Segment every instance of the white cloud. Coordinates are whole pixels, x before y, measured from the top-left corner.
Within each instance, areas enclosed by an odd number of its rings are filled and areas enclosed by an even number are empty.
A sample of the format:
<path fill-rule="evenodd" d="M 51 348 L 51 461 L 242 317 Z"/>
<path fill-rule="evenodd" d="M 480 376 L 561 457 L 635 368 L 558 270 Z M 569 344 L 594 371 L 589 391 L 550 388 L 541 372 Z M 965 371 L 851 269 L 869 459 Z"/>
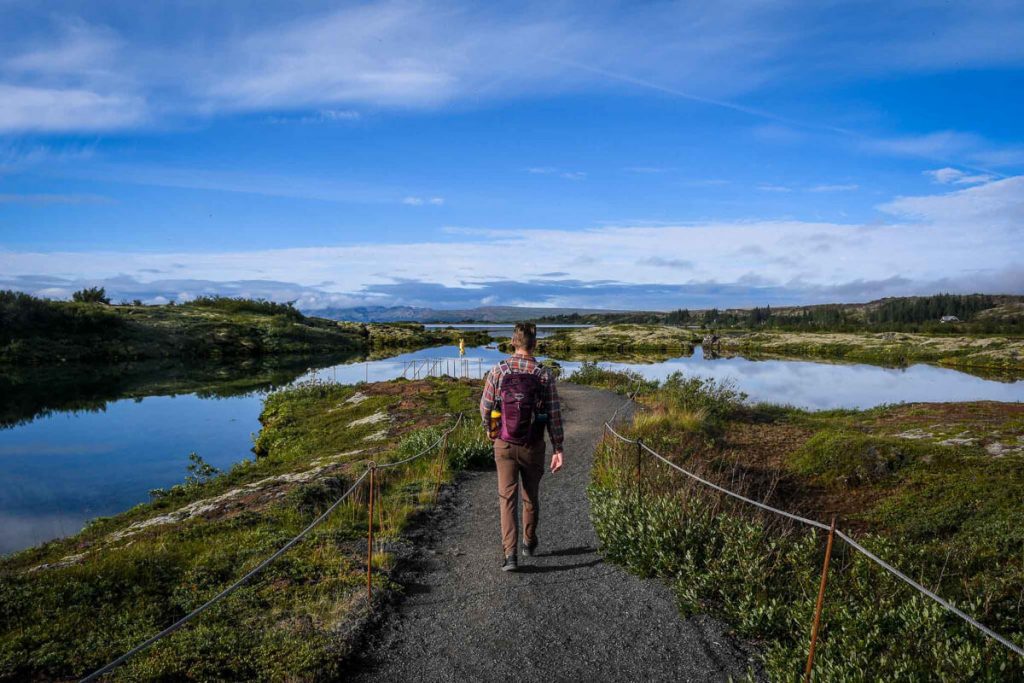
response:
<path fill-rule="evenodd" d="M 761 184 L 757 186 L 757 190 L 762 192 L 785 193 L 792 192 L 792 188 L 785 186 L 773 184 Z"/>
<path fill-rule="evenodd" d="M 444 204 L 444 198 L 440 197 L 432 197 L 426 198 L 415 196 L 407 196 L 402 199 L 402 203 L 411 206 L 420 206 L 427 205 L 440 206 Z"/>
<path fill-rule="evenodd" d="M 131 13 L 101 13 L 99 6 L 81 5 L 72 20 L 56 11 L 31 15 L 0 47 L 0 81 L 14 105 L 0 123 L 9 130 L 92 130 L 133 126 L 182 114 L 207 115 L 233 111 L 314 109 L 347 112 L 353 107 L 433 107 L 451 102 L 514 98 L 527 95 L 650 88 L 787 125 L 785 118 L 727 100 L 799 76 L 801 83 L 950 68 L 1018 65 L 1024 62 L 1024 11 L 1013 3 L 950 5 L 939 11 L 913 11 L 884 4 L 865 8 L 856 22 L 820 7 L 785 3 L 597 5 L 552 4 L 518 9 L 461 2 L 422 3 L 386 1 L 312 10 L 306 5 L 203 13 L 202 19 L 167 22 L 168 7 L 141 4 Z M 780 129 L 765 129 L 760 133 L 778 136 Z M 813 121 L 811 127 L 839 130 Z"/>
<path fill-rule="evenodd" d="M 4 58 L 0 51 L 0 131 L 87 131 L 108 130 L 137 126 L 149 120 L 149 110 L 146 99 L 128 76 L 120 59 L 121 41 L 110 30 L 89 25 L 83 21 L 62 18 L 55 21 L 55 33 L 50 40 Z"/>
<path fill-rule="evenodd" d="M 123 94 L 104 94 L 80 88 L 46 88 L 0 84 L 0 131 L 16 132 L 23 131 L 88 131 L 116 129 L 140 124 L 148 118 L 144 101 L 140 97 Z"/>
<path fill-rule="evenodd" d="M 995 229 L 1003 229 L 1020 236 L 1023 240 L 1011 248 L 1007 256 L 1015 256 L 1019 262 L 1024 259 L 1024 176 L 1016 176 L 944 194 L 913 197 L 899 197 L 878 207 L 881 210 L 902 219 L 920 220 L 940 225 L 958 225 L 977 242 L 979 234 L 993 233 Z M 963 259 L 961 254 L 956 260 Z M 982 248 L 987 245 L 977 245 Z"/>
<path fill-rule="evenodd" d="M 313 124 L 358 121 L 362 116 L 360 112 L 353 110 L 324 109 L 314 113 L 295 116 L 272 116 L 267 119 L 268 123 L 283 124 Z"/>
<path fill-rule="evenodd" d="M 836 192 L 842 192 L 855 191 L 859 189 L 859 184 L 823 184 L 814 186 L 808 189 L 811 192 L 819 193 Z"/>
<path fill-rule="evenodd" d="M 704 287 L 712 296 L 711 282 L 735 290 L 780 287 L 796 297 L 802 291 L 807 297 L 852 296 L 869 292 L 908 293 L 941 283 L 959 287 L 973 282 L 981 289 L 998 286 L 1005 291 L 1024 291 L 1024 175 L 943 194 L 898 198 L 879 207 L 896 222 L 858 224 L 794 221 L 726 221 L 656 226 L 614 225 L 582 230 L 471 230 L 463 239 L 379 244 L 363 244 L 241 252 L 171 253 L 133 252 L 0 252 L 0 285 L 24 288 L 63 287 L 44 278 L 73 278 L 77 282 L 111 278 L 115 273 L 135 272 L 144 283 L 172 271 L 182 284 L 161 285 L 160 296 L 217 291 L 217 282 L 232 283 L 230 293 L 305 297 L 311 305 L 332 298 L 364 302 L 376 295 L 398 303 L 423 294 L 423 287 L 483 289 L 473 301 L 494 293 L 487 283 L 516 281 L 517 273 L 492 258 L 495 253 L 526 253 L 520 278 L 533 279 L 527 273 L 560 273 L 532 291 L 558 292 L 557 297 L 585 297 L 592 306 L 603 292 L 634 290 L 648 297 L 665 288 Z M 19 280 L 15 273 L 29 273 L 45 279 Z M 254 273 L 271 284 L 251 285 Z M 201 280 L 203 287 L 187 283 Z"/>
<path fill-rule="evenodd" d="M 949 167 L 925 171 L 925 175 L 931 176 L 935 182 L 942 184 L 970 185 L 989 182 L 993 180 L 995 176 L 984 174 L 968 174 L 961 170 Z"/>

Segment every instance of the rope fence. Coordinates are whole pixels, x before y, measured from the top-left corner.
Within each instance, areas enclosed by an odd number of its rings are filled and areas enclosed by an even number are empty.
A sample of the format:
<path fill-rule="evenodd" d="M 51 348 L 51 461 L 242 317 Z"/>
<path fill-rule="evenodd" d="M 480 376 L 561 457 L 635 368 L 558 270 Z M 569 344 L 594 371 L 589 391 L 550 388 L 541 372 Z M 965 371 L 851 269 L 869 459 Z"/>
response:
<path fill-rule="evenodd" d="M 963 621 L 1018 655 L 1024 657 L 1024 648 L 982 624 L 972 617 L 877 556 L 845 533 L 831 525 L 797 515 L 771 506 L 731 491 L 708 480 L 672 462 L 643 443 L 642 439 L 631 439 L 621 434 L 613 428 L 610 420 L 603 425 L 611 435 L 622 442 L 638 445 L 638 452 L 645 451 L 656 459 L 688 477 L 723 494 L 763 510 L 815 528 L 830 532 L 830 543 L 833 534 L 880 567 L 924 595 L 930 598 L 946 610 L 957 616 Z M 822 593 L 829 565 L 826 561 L 822 579 Z M 820 616 L 820 601 L 815 618 Z M 622 406 L 616 410 L 616 416 Z M 813 642 L 811 660 L 813 658 Z"/>
<path fill-rule="evenodd" d="M 412 456 L 395 462 L 380 464 L 370 461 L 365 469 L 349 488 L 320 515 L 288 542 L 240 578 L 202 605 L 161 631 L 96 671 L 81 679 L 81 683 L 95 681 L 114 670 L 136 655 L 185 626 L 211 607 L 221 601 L 257 575 L 305 537 L 316 527 L 328 518 L 335 509 L 356 490 L 365 479 L 370 478 L 370 492 L 368 497 L 369 515 L 367 573 L 368 596 L 372 597 L 370 586 L 372 574 L 373 504 L 375 488 L 373 484 L 375 471 L 397 467 L 414 461 L 430 452 L 443 443 L 446 445 L 448 436 L 462 423 L 464 415 L 460 412 L 455 423 L 441 434 L 433 443 Z"/>

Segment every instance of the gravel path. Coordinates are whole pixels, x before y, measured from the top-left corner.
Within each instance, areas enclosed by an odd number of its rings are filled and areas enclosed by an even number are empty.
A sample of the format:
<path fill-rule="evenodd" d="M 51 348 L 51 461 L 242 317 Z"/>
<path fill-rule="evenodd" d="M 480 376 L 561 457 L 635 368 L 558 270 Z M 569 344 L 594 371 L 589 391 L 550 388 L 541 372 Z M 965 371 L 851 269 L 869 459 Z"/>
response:
<path fill-rule="evenodd" d="M 622 402 L 622 396 L 591 388 L 561 384 L 566 424 L 566 466 L 557 474 L 546 473 L 541 484 L 541 514 L 538 528 L 539 556 L 520 559 L 519 573 L 502 573 L 495 472 L 474 472 L 462 479 L 426 539 L 430 546 L 413 558 L 412 571 L 398 578 L 406 585 L 406 596 L 384 614 L 367 638 L 347 680 L 368 681 L 666 680 L 693 681 L 744 679 L 753 661 L 751 651 L 727 635 L 725 625 L 708 617 L 680 618 L 669 588 L 656 581 L 642 580 L 602 561 L 589 517 L 586 491 L 593 453 L 605 421 Z"/>

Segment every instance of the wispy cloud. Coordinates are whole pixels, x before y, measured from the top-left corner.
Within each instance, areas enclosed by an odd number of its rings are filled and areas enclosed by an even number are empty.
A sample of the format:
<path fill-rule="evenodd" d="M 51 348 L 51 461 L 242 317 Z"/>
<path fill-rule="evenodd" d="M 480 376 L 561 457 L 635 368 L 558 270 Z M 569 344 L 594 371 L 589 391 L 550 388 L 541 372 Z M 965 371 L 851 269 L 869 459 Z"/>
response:
<path fill-rule="evenodd" d="M 808 188 L 808 191 L 817 193 L 838 192 L 848 192 L 858 190 L 860 186 L 857 184 L 824 184 L 820 185 L 816 185 Z"/>
<path fill-rule="evenodd" d="M 411 206 L 425 206 L 423 205 L 439 206 L 443 205 L 445 202 L 444 198 L 440 197 L 432 197 L 426 198 L 415 196 L 407 196 L 401 200 L 403 204 Z"/>
<path fill-rule="evenodd" d="M 784 193 L 788 193 L 794 191 L 791 187 L 773 184 L 759 184 L 756 189 L 763 192 Z"/>
<path fill-rule="evenodd" d="M 989 182 L 993 180 L 994 176 L 986 174 L 969 174 L 957 169 L 949 167 L 925 171 L 924 174 L 931 177 L 936 182 L 942 184 L 970 185 Z"/>
<path fill-rule="evenodd" d="M 360 120 L 362 116 L 360 112 L 352 110 L 324 109 L 311 114 L 293 115 L 280 115 L 268 117 L 267 121 L 271 123 L 280 124 L 316 124 L 342 122 L 352 122 Z"/>
<path fill-rule="evenodd" d="M 630 307 L 644 307 L 675 298 L 679 305 L 692 305 L 685 297 L 711 297 L 717 290 L 723 297 L 817 301 L 873 294 L 926 293 L 939 282 L 948 288 L 972 287 L 989 291 L 1024 292 L 1024 233 L 1024 175 L 939 194 L 898 198 L 879 207 L 892 220 L 853 224 L 797 221 L 726 221 L 658 226 L 614 225 L 578 230 L 479 229 L 461 239 L 231 252 L 0 252 L 1 284 L 53 296 L 86 282 L 111 283 L 110 291 L 136 292 L 145 287 L 166 297 L 175 290 L 192 294 L 222 291 L 242 295 L 304 296 L 308 307 L 320 307 L 333 300 L 411 303 L 445 293 L 452 302 L 492 296 L 504 303 L 515 297 L 556 304 L 620 306 L 631 295 Z M 513 279 L 505 263 L 493 260 L 493 253 L 530 253 L 530 272 L 547 274 Z M 176 273 L 173 283 L 154 280 L 145 280 L 154 271 Z M 132 281 L 120 286 L 117 273 L 132 273 Z M 13 273 L 32 273 L 35 278 L 14 277 Z M 74 280 L 62 286 L 58 278 Z M 186 281 L 203 281 L 202 288 Z"/>
<path fill-rule="evenodd" d="M 586 179 L 588 173 L 581 171 L 565 170 L 554 167 L 531 167 L 527 169 L 528 173 L 536 175 L 550 175 L 569 180 L 581 180 Z"/>
<path fill-rule="evenodd" d="M 641 260 L 638 264 L 681 270 L 692 270 L 695 266 L 694 262 L 689 260 L 673 258 L 665 258 L 657 256 L 653 256 Z"/>
<path fill-rule="evenodd" d="M 0 194 L 0 203 L 48 204 L 95 204 L 110 203 L 114 200 L 104 196 L 88 194 L 55 194 L 40 193 L 36 194 Z"/>
<path fill-rule="evenodd" d="M 363 106 L 409 108 L 541 94 L 645 88 L 794 129 L 843 132 L 847 129 L 825 121 L 795 119 L 743 103 L 739 97 L 801 74 L 801 82 L 834 81 L 884 73 L 1023 64 L 1024 10 L 1010 2 L 951 6 L 940 12 L 916 12 L 908 22 L 906 9 L 879 3 L 866 9 L 854 32 L 849 30 L 849 18 L 814 7 L 783 3 L 702 5 L 663 3 L 588 6 L 586 13 L 569 4 L 519 10 L 449 0 L 438 5 L 387 0 L 322 9 L 297 6 L 286 13 L 262 11 L 205 14 L 203 21 L 160 22 L 168 8 L 155 5 L 121 16 L 104 13 L 101 5 L 80 6 L 74 19 L 54 11 L 25 17 L 25 27 L 0 46 L 0 83 L 4 104 L 0 130 L 96 130 L 156 123 L 185 114 L 204 116 L 227 112 L 309 109 L 346 111 Z"/>

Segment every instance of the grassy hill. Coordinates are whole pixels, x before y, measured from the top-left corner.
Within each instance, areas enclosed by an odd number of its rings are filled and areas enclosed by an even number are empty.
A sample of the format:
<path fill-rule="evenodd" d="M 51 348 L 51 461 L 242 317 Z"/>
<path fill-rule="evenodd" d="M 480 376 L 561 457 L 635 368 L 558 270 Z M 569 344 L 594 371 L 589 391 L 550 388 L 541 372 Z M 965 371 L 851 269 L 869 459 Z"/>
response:
<path fill-rule="evenodd" d="M 0 364 L 41 365 L 77 361 L 126 361 L 169 358 L 188 359 L 228 359 L 293 354 L 332 354 L 388 348 L 411 348 L 452 342 L 471 333 L 443 330 L 425 330 L 422 325 L 344 323 L 305 315 L 289 305 L 263 301 L 210 297 L 177 306 L 111 305 L 99 302 L 54 301 L 36 298 L 23 293 L 0 291 Z"/>

